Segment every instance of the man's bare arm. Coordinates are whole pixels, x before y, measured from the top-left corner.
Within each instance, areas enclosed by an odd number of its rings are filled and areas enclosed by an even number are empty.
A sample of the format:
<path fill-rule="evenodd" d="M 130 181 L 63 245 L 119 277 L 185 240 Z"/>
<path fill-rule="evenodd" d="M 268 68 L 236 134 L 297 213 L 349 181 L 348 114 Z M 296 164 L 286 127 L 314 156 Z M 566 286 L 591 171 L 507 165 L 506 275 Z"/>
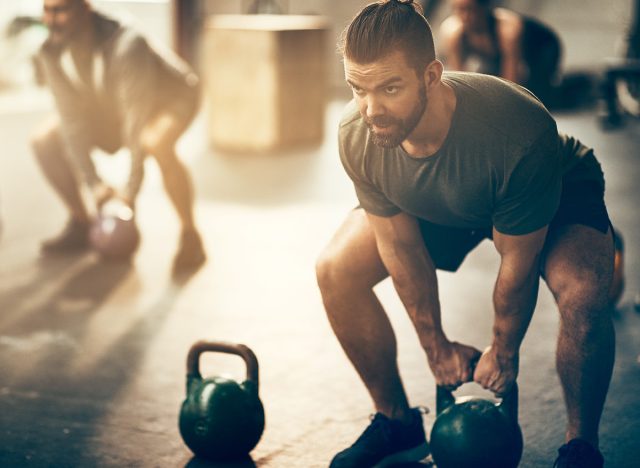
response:
<path fill-rule="evenodd" d="M 522 84 L 523 78 L 524 60 L 522 54 L 523 23 L 521 19 L 510 12 L 499 22 L 500 26 L 498 32 L 498 40 L 501 53 L 501 67 L 500 76 L 516 83 Z"/>
<path fill-rule="evenodd" d="M 517 351 L 524 336 L 536 303 L 539 278 L 539 266 L 540 256 L 546 236 L 547 228 L 545 227 L 530 234 L 518 236 L 511 236 L 499 233 L 494 229 L 494 243 L 501 256 L 501 264 L 493 295 L 495 311 L 494 342 L 499 351 L 508 354 L 513 354 Z"/>
<path fill-rule="evenodd" d="M 395 287 L 417 331 L 421 343 L 427 354 L 429 364 L 439 385 L 454 388 L 472 378 L 472 363 L 480 353 L 476 349 L 448 340 L 442 328 L 437 279 L 435 267 L 426 248 L 416 219 L 409 215 L 401 213 L 388 218 L 368 214 L 368 218 L 374 230 L 380 256 L 392 279 Z"/>
<path fill-rule="evenodd" d="M 474 375 L 474 380 L 498 394 L 505 394 L 515 381 L 518 371 L 518 357 L 519 349 L 531 319 L 536 304 L 539 280 L 539 267 L 540 257 L 546 236 L 547 226 L 530 234 L 518 236 L 503 235 L 494 229 L 493 235 L 496 248 L 501 256 L 501 263 L 493 294 L 495 313 L 493 332 L 493 341 L 490 347 L 485 350 L 479 362 Z"/>

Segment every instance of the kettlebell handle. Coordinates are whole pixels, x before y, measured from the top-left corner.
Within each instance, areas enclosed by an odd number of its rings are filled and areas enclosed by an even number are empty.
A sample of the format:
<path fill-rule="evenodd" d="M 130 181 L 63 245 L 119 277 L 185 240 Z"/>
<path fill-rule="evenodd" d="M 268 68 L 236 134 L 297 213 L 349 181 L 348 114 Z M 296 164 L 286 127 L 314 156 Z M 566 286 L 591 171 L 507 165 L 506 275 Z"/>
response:
<path fill-rule="evenodd" d="M 192 344 L 187 356 L 187 372 L 188 376 L 200 379 L 201 377 L 199 365 L 199 359 L 201 354 L 205 352 L 216 352 L 235 355 L 242 357 L 246 365 L 246 380 L 252 382 L 257 390 L 259 385 L 259 371 L 257 358 L 251 349 L 244 345 L 225 342 L 203 341 Z"/>
<path fill-rule="evenodd" d="M 436 388 L 436 415 L 438 415 L 447 408 L 455 404 L 456 400 L 452 392 L 441 386 L 437 385 Z M 477 364 L 480 358 L 480 353 L 478 353 L 469 363 L 471 374 L 473 376 Z"/>
<path fill-rule="evenodd" d="M 500 402 L 497 406 L 502 411 L 515 423 L 517 424 L 518 420 L 518 387 L 515 381 L 510 391 L 502 397 Z M 447 408 L 454 404 L 456 400 L 452 392 L 441 386 L 436 386 L 436 415 L 438 415 Z"/>

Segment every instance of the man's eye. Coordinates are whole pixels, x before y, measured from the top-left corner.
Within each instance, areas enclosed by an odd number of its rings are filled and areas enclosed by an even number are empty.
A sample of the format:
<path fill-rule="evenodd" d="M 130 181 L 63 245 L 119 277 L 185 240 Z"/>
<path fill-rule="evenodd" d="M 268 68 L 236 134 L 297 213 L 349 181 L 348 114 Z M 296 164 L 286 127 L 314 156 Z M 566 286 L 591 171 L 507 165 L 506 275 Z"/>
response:
<path fill-rule="evenodd" d="M 389 86 L 385 87 L 385 92 L 388 94 L 396 94 L 398 91 L 398 87 L 396 86 Z"/>
<path fill-rule="evenodd" d="M 355 94 L 359 96 L 360 96 L 364 94 L 364 92 L 361 88 L 355 87 L 352 86 L 352 89 Z"/>

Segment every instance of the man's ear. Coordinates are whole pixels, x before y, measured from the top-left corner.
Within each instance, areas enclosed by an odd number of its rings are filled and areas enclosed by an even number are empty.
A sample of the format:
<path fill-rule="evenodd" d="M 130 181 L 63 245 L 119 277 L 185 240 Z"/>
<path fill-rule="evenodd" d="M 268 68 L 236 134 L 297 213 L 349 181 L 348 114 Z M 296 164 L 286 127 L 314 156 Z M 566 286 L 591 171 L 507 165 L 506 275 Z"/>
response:
<path fill-rule="evenodd" d="M 440 83 L 444 68 L 442 62 L 436 59 L 435 59 L 426 66 L 424 72 L 423 77 L 425 85 L 428 90 L 432 89 Z"/>

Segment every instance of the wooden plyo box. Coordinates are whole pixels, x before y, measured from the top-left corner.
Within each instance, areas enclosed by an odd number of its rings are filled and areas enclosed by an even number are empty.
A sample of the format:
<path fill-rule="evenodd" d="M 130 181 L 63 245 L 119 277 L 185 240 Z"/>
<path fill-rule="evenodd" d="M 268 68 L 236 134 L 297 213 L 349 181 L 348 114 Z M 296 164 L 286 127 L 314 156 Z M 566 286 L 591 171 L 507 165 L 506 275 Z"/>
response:
<path fill-rule="evenodd" d="M 210 140 L 214 147 L 229 151 L 263 151 L 302 145 L 319 144 L 323 139 L 324 116 L 327 92 L 326 41 L 328 25 L 326 18 L 315 16 L 277 15 L 217 15 L 208 19 L 205 27 L 203 55 L 201 60 L 208 113 L 208 128 Z"/>

